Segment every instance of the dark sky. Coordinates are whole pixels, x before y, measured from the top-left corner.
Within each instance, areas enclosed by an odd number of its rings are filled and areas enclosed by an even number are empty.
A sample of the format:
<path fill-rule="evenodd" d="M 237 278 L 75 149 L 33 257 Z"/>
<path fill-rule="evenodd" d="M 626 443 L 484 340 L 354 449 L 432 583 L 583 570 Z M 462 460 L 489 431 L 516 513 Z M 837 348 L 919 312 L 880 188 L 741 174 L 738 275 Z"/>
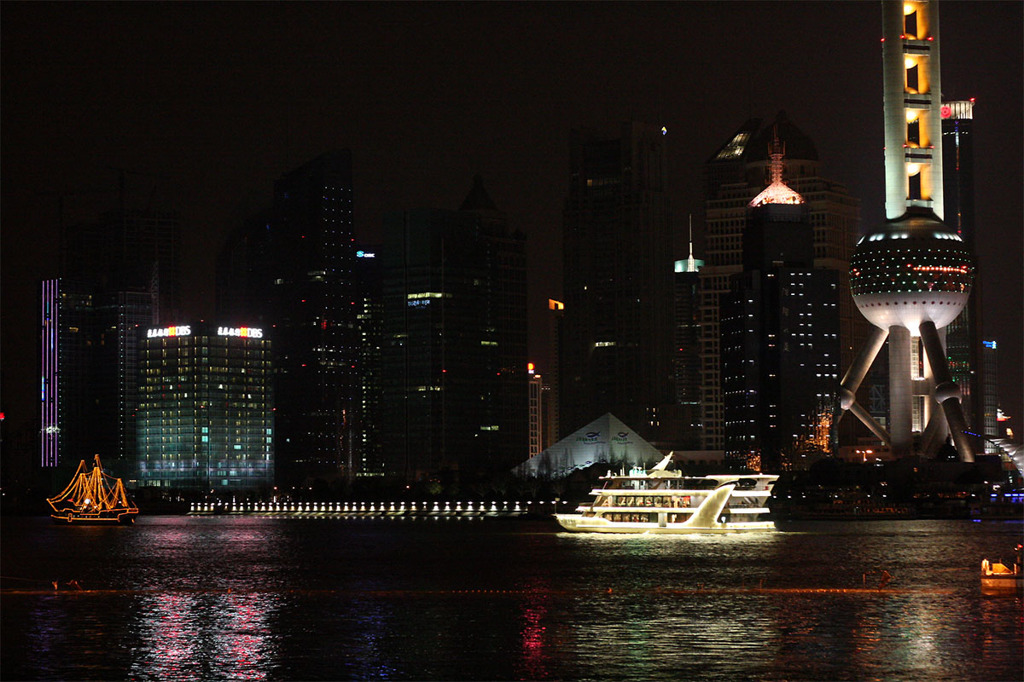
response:
<path fill-rule="evenodd" d="M 56 275 L 57 192 L 66 192 L 65 221 L 84 219 L 113 204 L 117 195 L 92 192 L 117 188 L 116 168 L 128 169 L 128 201 L 179 208 L 186 222 L 187 288 L 193 318 L 211 315 L 213 257 L 243 215 L 269 201 L 273 179 L 332 147 L 354 151 L 356 235 L 368 242 L 378 238 L 383 211 L 416 207 L 457 208 L 479 172 L 497 205 L 529 239 L 531 313 L 535 316 L 548 297 L 560 294 L 560 214 L 568 183 L 569 129 L 583 125 L 614 133 L 620 121 L 633 118 L 668 127 L 673 208 L 681 231 L 701 201 L 701 164 L 751 114 L 771 119 L 781 109 L 816 142 L 826 177 L 846 184 L 862 201 L 862 230 L 883 218 L 881 11 L 878 2 L 494 3 L 48 3 L 7 1 L 0 4 L 2 212 L 2 407 L 15 426 L 34 414 L 37 280 Z M 983 278 L 985 336 L 1000 341 L 1003 409 L 1022 422 L 1022 111 L 1022 2 L 945 2 L 941 3 L 942 86 L 946 98 L 975 98 L 978 253 Z M 544 357 L 536 333 L 530 353 Z"/>

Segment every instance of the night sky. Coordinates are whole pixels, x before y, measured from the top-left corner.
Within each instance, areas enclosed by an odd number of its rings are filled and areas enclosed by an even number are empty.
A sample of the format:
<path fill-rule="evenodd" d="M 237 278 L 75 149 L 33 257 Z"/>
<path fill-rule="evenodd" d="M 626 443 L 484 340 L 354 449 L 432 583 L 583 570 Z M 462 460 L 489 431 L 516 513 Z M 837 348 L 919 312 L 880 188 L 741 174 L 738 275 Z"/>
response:
<path fill-rule="evenodd" d="M 668 128 L 672 210 L 684 238 L 687 214 L 700 210 L 702 163 L 751 115 L 772 119 L 781 108 L 816 143 L 825 177 L 844 183 L 862 202 L 862 230 L 883 219 L 881 12 L 878 2 L 550 3 L 267 3 L 71 3 L 5 2 L 0 6 L 2 211 L 2 405 L 10 428 L 35 415 L 38 280 L 57 275 L 58 193 L 66 192 L 64 220 L 74 223 L 116 206 L 117 168 L 127 169 L 127 203 L 180 209 L 185 222 L 186 286 L 191 321 L 213 314 L 213 261 L 227 234 L 249 212 L 269 202 L 274 179 L 330 148 L 351 148 L 354 157 L 356 234 L 362 242 L 378 240 L 383 211 L 419 207 L 458 208 L 478 172 L 495 202 L 528 237 L 531 319 L 536 320 L 547 298 L 561 295 L 561 211 L 569 180 L 568 139 L 571 128 L 585 126 L 615 134 L 621 121 L 633 118 Z M 942 2 L 941 7 L 942 86 L 945 98 L 975 98 L 977 249 L 983 279 L 985 336 L 1000 341 L 1003 407 L 1024 432 L 1022 404 L 1022 111 L 1022 2 Z M 530 355 L 544 358 L 543 335 L 533 332 Z"/>

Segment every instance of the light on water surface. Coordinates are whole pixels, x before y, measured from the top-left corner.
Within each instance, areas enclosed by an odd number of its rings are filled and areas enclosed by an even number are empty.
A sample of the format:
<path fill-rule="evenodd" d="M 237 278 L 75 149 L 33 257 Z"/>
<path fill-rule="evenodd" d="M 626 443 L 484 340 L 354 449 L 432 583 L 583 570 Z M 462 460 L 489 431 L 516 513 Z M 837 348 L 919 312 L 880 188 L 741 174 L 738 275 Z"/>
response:
<path fill-rule="evenodd" d="M 627 680 L 715 678 L 1002 680 L 1021 679 L 1022 621 L 1020 596 L 989 598 L 980 594 L 978 568 L 981 556 L 997 557 L 1020 540 L 1021 523 L 952 521 L 808 523 L 758 535 L 632 536 L 562 533 L 553 522 L 416 521 L 328 519 L 142 517 L 133 528 L 62 528 L 41 519 L 3 519 L 2 679 L 604 679 Z"/>

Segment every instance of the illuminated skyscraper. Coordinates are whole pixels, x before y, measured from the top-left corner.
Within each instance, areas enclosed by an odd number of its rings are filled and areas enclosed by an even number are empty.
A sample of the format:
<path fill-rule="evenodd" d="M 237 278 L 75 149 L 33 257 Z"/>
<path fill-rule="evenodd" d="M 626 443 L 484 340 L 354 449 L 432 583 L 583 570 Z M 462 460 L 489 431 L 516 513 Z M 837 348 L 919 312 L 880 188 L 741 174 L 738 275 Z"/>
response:
<path fill-rule="evenodd" d="M 814 240 L 807 202 L 783 181 L 783 148 L 777 137 L 772 143 L 771 183 L 751 201 L 749 218 L 743 236 L 743 271 L 730 277 L 730 291 L 720 298 L 721 370 L 724 406 L 726 455 L 756 470 L 778 473 L 804 452 L 831 452 L 828 436 L 839 364 L 839 275 L 834 269 L 814 269 Z"/>
<path fill-rule="evenodd" d="M 824 178 L 815 144 L 781 111 L 770 124 L 762 126 L 761 119 L 749 119 L 705 163 L 705 265 L 700 270 L 701 395 L 703 449 L 725 450 L 725 420 L 721 370 L 720 297 L 730 292 L 730 278 L 743 270 L 744 233 L 748 226 L 751 202 L 771 181 L 770 148 L 775 134 L 786 149 L 786 184 L 803 198 L 813 235 L 813 268 L 837 272 L 839 292 L 838 305 L 840 361 L 843 366 L 852 361 L 854 349 L 866 331 L 849 297 L 849 262 L 857 236 L 859 217 L 859 200 L 851 196 L 843 185 Z"/>
<path fill-rule="evenodd" d="M 363 459 L 356 451 L 362 440 L 353 425 L 364 422 L 358 414 L 360 403 L 360 306 L 362 295 L 355 283 L 357 257 L 353 223 L 353 186 L 351 152 L 343 150 L 327 152 L 283 175 L 275 182 L 272 206 L 233 235 L 218 259 L 218 318 L 234 325 L 257 324 L 274 329 L 277 476 L 280 484 L 294 486 L 316 478 L 328 480 L 350 472 L 347 464 Z"/>
<path fill-rule="evenodd" d="M 563 243 L 564 311 L 559 384 L 560 428 L 563 436 L 610 412 L 646 438 L 655 439 L 660 420 L 659 409 L 674 402 L 671 378 L 673 329 L 672 285 L 673 257 L 663 130 L 636 123 L 625 123 L 616 138 L 575 130 L 571 139 L 571 177 L 564 215 Z"/>
<path fill-rule="evenodd" d="M 139 485 L 202 492 L 266 491 L 274 484 L 273 405 L 270 341 L 260 328 L 192 325 L 145 329 L 140 337 L 140 395 L 137 424 Z"/>
<path fill-rule="evenodd" d="M 698 450 L 701 446 L 701 385 L 700 300 L 699 271 L 705 265 L 703 260 L 695 258 L 691 228 L 688 258 L 675 261 L 674 274 L 674 301 L 675 317 L 673 371 L 675 390 L 675 404 L 670 411 L 676 414 L 665 422 L 672 425 L 672 433 L 663 433 L 662 442 L 684 450 Z"/>
<path fill-rule="evenodd" d="M 934 1 L 891 2 L 883 1 L 883 64 L 885 132 L 886 223 L 860 239 L 850 267 L 852 296 L 859 310 L 875 327 L 841 383 L 841 409 L 850 410 L 900 457 L 916 450 L 933 454 L 950 435 L 962 461 L 974 461 L 974 447 L 967 434 L 957 385 L 951 378 L 941 332 L 966 306 L 974 277 L 972 253 L 957 230 L 940 221 L 943 209 L 938 54 L 938 3 Z M 857 401 L 856 392 L 880 349 L 889 340 L 889 429 L 883 428 Z M 915 432 L 920 440 L 915 449 Z"/>
<path fill-rule="evenodd" d="M 974 99 L 965 101 L 944 101 L 940 110 L 943 146 L 944 222 L 959 233 L 970 251 L 975 251 L 974 153 L 973 110 Z M 981 366 L 983 349 L 981 314 L 981 277 L 975 280 L 968 302 L 963 311 L 946 329 L 946 340 L 951 374 L 961 391 L 965 416 L 973 430 L 992 436 L 986 428 L 984 397 L 987 378 Z"/>

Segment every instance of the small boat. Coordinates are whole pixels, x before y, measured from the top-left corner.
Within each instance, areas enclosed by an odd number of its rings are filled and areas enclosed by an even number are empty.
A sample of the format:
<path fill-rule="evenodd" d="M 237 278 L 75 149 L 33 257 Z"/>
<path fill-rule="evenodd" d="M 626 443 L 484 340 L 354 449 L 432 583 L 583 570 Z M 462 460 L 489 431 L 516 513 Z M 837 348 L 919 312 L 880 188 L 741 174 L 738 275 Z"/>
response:
<path fill-rule="evenodd" d="M 727 474 L 684 478 L 680 472 L 666 470 L 673 457 L 671 453 L 649 472 L 635 466 L 629 473 L 601 477 L 605 486 L 591 491 L 592 502 L 580 505 L 573 514 L 556 514 L 556 520 L 566 530 L 576 532 L 673 534 L 768 532 L 775 530 L 774 522 L 768 519 L 767 502 L 778 476 L 757 474 Z"/>
<path fill-rule="evenodd" d="M 997 594 L 1024 590 L 1024 572 L 1022 572 L 1021 557 L 1022 545 L 1018 544 L 1015 549 L 1016 557 L 1013 565 L 1007 565 L 1001 561 L 991 562 L 986 558 L 981 561 L 981 585 L 983 594 Z"/>
<path fill-rule="evenodd" d="M 63 492 L 47 500 L 53 510 L 51 517 L 56 523 L 106 525 L 133 523 L 139 510 L 128 496 L 122 481 L 103 472 L 100 457 L 95 455 L 93 469 L 89 471 L 86 464 L 86 460 L 82 460 L 71 482 Z"/>

